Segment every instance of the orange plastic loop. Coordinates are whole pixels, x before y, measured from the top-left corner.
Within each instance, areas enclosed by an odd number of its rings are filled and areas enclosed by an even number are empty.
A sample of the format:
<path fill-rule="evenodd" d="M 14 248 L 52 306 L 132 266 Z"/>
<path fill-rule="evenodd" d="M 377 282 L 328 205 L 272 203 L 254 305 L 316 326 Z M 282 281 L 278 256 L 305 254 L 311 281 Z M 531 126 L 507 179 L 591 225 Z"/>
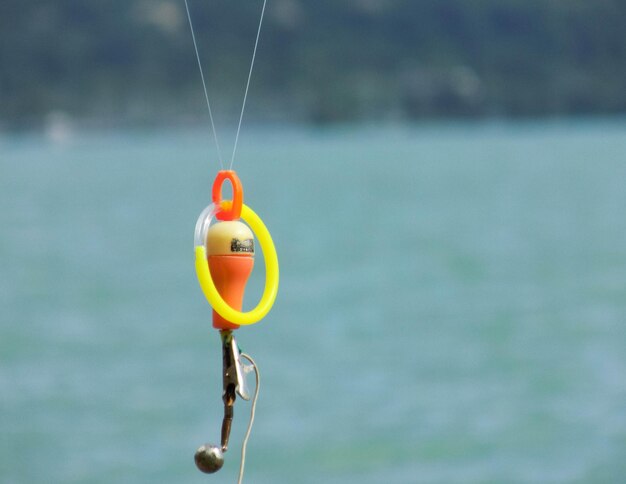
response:
<path fill-rule="evenodd" d="M 243 190 L 241 182 L 234 170 L 220 170 L 216 177 L 212 189 L 212 200 L 215 205 L 222 208 L 215 215 L 218 220 L 227 221 L 237 220 L 240 218 L 243 201 Z M 223 203 L 222 198 L 222 187 L 226 179 L 230 181 L 233 193 L 233 199 L 231 203 Z"/>

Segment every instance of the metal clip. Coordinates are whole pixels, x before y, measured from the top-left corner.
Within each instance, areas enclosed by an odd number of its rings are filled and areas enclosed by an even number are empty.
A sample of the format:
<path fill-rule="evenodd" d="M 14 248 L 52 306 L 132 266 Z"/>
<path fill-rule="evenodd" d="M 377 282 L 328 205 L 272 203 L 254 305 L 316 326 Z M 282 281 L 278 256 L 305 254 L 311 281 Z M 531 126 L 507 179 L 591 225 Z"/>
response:
<path fill-rule="evenodd" d="M 220 334 L 222 342 L 223 368 L 223 393 L 222 397 L 224 404 L 224 416 L 222 424 L 221 441 L 222 451 L 227 450 L 234 412 L 234 405 L 236 398 L 236 394 L 246 401 L 250 400 L 250 396 L 244 374 L 244 367 L 241 362 L 240 357 L 240 352 L 233 334 L 232 330 L 221 330 Z"/>
<path fill-rule="evenodd" d="M 232 331 L 228 330 L 224 330 L 220 332 L 222 340 L 223 362 L 223 388 L 225 393 L 229 387 L 234 385 L 234 389 L 241 398 L 247 401 L 251 400 L 245 376 L 244 366 L 241 361 L 240 356 L 240 351 Z"/>

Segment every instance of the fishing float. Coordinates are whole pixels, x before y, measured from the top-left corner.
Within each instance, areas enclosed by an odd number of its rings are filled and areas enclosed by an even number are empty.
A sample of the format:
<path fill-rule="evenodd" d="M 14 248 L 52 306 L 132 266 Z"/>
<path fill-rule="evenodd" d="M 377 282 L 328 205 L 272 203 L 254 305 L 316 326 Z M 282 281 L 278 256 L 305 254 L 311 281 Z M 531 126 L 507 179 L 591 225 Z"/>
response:
<path fill-rule="evenodd" d="M 222 351 L 222 398 L 224 413 L 222 421 L 220 444 L 205 443 L 197 449 L 194 458 L 197 468 L 205 473 L 214 473 L 221 469 L 224 463 L 224 454 L 228 449 L 237 395 L 248 402 L 251 398 L 245 376 L 254 370 L 256 382 L 251 408 L 250 419 L 242 445 L 238 484 L 243 480 L 247 444 L 253 423 L 260 385 L 260 373 L 254 359 L 240 350 L 234 333 L 239 327 L 255 324 L 264 318 L 271 309 L 277 296 L 279 281 L 279 267 L 277 253 L 270 233 L 260 217 L 243 202 L 243 186 L 236 172 L 232 169 L 261 31 L 267 0 L 263 0 L 262 8 L 229 168 L 224 168 L 212 111 L 192 22 L 188 1 L 184 2 L 207 105 L 211 126 L 221 168 L 216 175 L 211 192 L 211 202 L 201 213 L 196 223 L 194 237 L 195 268 L 200 288 L 212 308 L 212 327 L 219 331 Z M 243 313 L 242 308 L 245 287 L 254 266 L 255 245 L 254 240 L 255 234 L 265 260 L 265 286 L 260 300 L 255 308 Z M 224 183 L 230 183 L 232 190 L 232 200 L 223 200 Z"/>

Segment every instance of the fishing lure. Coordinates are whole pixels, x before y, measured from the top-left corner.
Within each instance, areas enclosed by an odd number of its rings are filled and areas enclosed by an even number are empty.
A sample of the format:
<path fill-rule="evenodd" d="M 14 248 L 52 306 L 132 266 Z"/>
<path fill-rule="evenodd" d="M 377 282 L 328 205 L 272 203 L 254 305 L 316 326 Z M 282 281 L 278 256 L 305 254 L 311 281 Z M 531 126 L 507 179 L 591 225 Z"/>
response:
<path fill-rule="evenodd" d="M 252 407 L 250 423 L 243 443 L 240 476 L 241 481 L 245 460 L 245 449 L 253 421 L 259 386 L 259 376 L 258 369 L 253 359 L 240 351 L 233 332 L 242 325 L 251 325 L 261 320 L 270 310 L 276 298 L 279 280 L 279 269 L 276 251 L 270 234 L 260 217 L 243 202 L 243 187 L 237 175 L 233 170 L 222 170 L 217 174 L 212 191 L 212 203 L 200 215 L 196 224 L 194 240 L 196 270 L 199 283 L 206 298 L 213 308 L 213 327 L 219 330 L 222 344 L 223 377 L 223 393 L 224 415 L 222 423 L 220 445 L 204 444 L 195 453 L 195 463 L 202 472 L 211 473 L 218 471 L 224 463 L 223 453 L 227 451 L 234 412 L 234 405 L 237 395 L 246 400 L 251 399 L 244 374 L 253 369 L 256 374 L 256 389 Z M 246 284 L 254 265 L 254 242 L 253 233 L 255 233 L 265 258 L 266 273 L 265 288 L 257 307 L 247 312 L 241 312 L 242 303 Z M 222 200 L 222 186 L 227 179 L 232 185 L 233 199 L 229 201 Z M 248 360 L 252 367 L 244 366 L 240 358 Z M 244 220 L 248 225 L 243 224 L 240 219 Z M 215 218 L 217 223 L 210 224 Z"/>

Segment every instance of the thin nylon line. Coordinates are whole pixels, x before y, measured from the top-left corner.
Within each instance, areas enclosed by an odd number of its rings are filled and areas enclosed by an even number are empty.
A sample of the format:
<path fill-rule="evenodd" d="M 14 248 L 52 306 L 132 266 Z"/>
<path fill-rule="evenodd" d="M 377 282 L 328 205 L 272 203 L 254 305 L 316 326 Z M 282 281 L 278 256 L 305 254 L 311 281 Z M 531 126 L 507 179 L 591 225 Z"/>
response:
<path fill-rule="evenodd" d="M 246 104 L 247 97 L 254 65 L 259 39 L 265 11 L 267 0 L 264 0 L 258 28 L 254 47 L 252 59 L 248 76 L 244 97 L 237 130 L 235 139 L 234 146 L 229 169 L 232 169 L 236 152 L 243 116 Z"/>
<path fill-rule="evenodd" d="M 219 144 L 215 125 L 208 94 L 202 66 L 199 54 L 189 8 L 187 0 L 184 0 L 186 11 L 191 32 L 198 65 L 200 73 L 209 114 L 213 135 L 215 142 L 221 168 L 223 169 L 224 167 L 223 161 Z"/>
<path fill-rule="evenodd" d="M 248 355 L 241 352 L 240 356 L 248 360 L 252 365 L 254 369 L 256 377 L 256 385 L 255 392 L 252 403 L 250 421 L 243 442 L 242 447 L 240 469 L 238 480 L 238 484 L 242 484 L 245 464 L 246 452 L 246 448 L 251 431 L 255 416 L 255 412 L 260 388 L 260 374 L 257 366 L 253 359 Z"/>

